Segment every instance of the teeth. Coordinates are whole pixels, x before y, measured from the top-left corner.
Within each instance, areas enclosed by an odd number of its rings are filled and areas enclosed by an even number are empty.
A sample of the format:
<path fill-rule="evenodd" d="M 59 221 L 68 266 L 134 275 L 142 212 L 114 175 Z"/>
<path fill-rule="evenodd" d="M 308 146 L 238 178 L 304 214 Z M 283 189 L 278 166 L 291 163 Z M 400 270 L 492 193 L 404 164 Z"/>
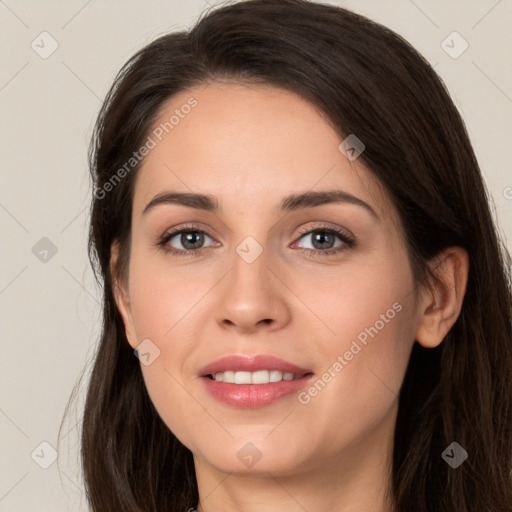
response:
<path fill-rule="evenodd" d="M 283 378 L 283 372 L 276 370 L 271 370 L 269 373 L 269 381 L 272 382 L 278 382 L 282 380 Z"/>
<path fill-rule="evenodd" d="M 291 373 L 278 371 L 279 370 L 261 370 L 259 371 L 252 372 L 244 371 L 233 371 L 219 372 L 212 375 L 215 381 L 220 381 L 228 383 L 243 384 L 267 384 L 273 382 L 279 382 L 282 380 L 292 381 L 304 376 Z"/>

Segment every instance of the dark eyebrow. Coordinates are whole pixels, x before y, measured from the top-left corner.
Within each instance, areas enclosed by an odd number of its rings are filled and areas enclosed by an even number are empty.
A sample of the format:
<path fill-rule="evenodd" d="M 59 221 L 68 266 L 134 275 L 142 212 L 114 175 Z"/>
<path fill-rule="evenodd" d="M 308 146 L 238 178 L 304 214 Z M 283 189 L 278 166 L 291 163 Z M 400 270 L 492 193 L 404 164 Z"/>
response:
<path fill-rule="evenodd" d="M 329 190 L 327 191 L 311 191 L 299 194 L 293 194 L 284 198 L 280 208 L 281 212 L 285 213 L 299 209 L 313 207 L 325 204 L 349 203 L 362 207 L 368 211 L 376 220 L 380 220 L 374 209 L 367 203 L 355 196 L 347 192 L 340 190 Z"/>
<path fill-rule="evenodd" d="M 286 213 L 303 208 L 308 208 L 326 204 L 341 203 L 348 203 L 360 206 L 367 210 L 375 219 L 380 220 L 374 209 L 367 203 L 355 196 L 347 192 L 340 190 L 329 190 L 327 191 L 310 191 L 303 193 L 290 195 L 284 198 L 277 212 Z M 147 204 L 142 213 L 145 214 L 157 206 L 163 204 L 176 204 L 203 210 L 214 213 L 219 212 L 221 209 L 217 200 L 214 196 L 195 193 L 166 192 L 156 196 Z"/>
<path fill-rule="evenodd" d="M 213 196 L 209 195 L 193 193 L 165 192 L 156 196 L 147 204 L 142 213 L 143 214 L 147 213 L 158 205 L 165 204 L 176 204 L 204 210 L 215 213 L 220 210 L 218 202 Z"/>

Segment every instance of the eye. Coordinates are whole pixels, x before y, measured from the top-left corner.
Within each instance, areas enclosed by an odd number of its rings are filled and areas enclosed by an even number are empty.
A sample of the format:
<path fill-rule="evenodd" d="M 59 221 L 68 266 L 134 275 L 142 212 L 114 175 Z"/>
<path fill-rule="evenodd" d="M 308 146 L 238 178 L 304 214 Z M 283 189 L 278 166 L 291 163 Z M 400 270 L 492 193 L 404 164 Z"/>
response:
<path fill-rule="evenodd" d="M 166 252 L 176 255 L 190 256 L 197 253 L 202 250 L 206 238 L 213 240 L 207 233 L 196 226 L 190 225 L 174 229 L 162 236 L 157 245 L 161 246 Z M 175 239 L 174 244 L 178 244 L 178 248 L 170 244 Z"/>
<path fill-rule="evenodd" d="M 338 253 L 354 246 L 355 242 L 352 236 L 345 232 L 337 228 L 323 226 L 319 226 L 307 231 L 302 231 L 300 239 L 309 239 L 311 243 L 312 247 L 304 247 L 302 251 L 314 256 L 323 255 L 330 255 Z M 336 239 L 340 242 L 336 246 Z"/>
<path fill-rule="evenodd" d="M 326 256 L 339 253 L 354 246 L 355 242 L 353 236 L 343 230 L 334 227 L 318 226 L 311 229 L 301 231 L 301 236 L 298 240 L 310 238 L 312 248 L 306 247 L 298 247 L 304 252 L 312 256 Z M 199 253 L 203 250 L 206 239 L 209 239 L 219 246 L 206 232 L 195 225 L 188 225 L 175 228 L 163 235 L 157 243 L 166 253 L 178 256 L 192 256 Z M 179 245 L 177 247 L 170 242 Z M 339 241 L 336 246 L 336 239 Z"/>

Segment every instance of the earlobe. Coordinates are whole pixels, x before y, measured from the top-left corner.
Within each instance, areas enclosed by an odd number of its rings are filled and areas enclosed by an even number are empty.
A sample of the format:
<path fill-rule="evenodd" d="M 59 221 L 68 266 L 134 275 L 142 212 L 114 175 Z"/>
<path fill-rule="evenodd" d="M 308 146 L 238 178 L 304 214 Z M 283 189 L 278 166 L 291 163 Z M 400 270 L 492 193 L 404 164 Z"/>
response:
<path fill-rule="evenodd" d="M 430 290 L 423 290 L 418 306 L 418 322 L 415 340 L 425 348 L 433 348 L 439 345 L 455 323 L 460 313 L 466 289 L 469 269 L 469 259 L 466 250 L 461 247 L 456 246 L 447 248 L 432 260 L 430 265 L 435 277 Z"/>
<path fill-rule="evenodd" d="M 121 278 L 118 274 L 117 267 L 117 263 L 119 255 L 119 249 L 118 242 L 114 242 L 111 248 L 110 269 L 110 273 L 112 277 L 112 292 L 116 305 L 124 323 L 126 336 L 128 342 L 133 349 L 137 346 L 137 340 L 133 321 L 129 294 L 127 288 L 127 284 L 123 283 Z"/>

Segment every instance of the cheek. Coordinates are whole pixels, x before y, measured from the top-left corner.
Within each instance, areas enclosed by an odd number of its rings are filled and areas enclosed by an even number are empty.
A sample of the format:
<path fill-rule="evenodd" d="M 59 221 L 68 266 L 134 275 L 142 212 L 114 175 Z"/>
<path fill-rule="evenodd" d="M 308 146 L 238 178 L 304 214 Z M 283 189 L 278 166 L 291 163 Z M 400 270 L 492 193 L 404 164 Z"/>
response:
<path fill-rule="evenodd" d="M 146 339 L 152 340 L 154 354 L 158 354 L 149 365 L 140 364 L 148 394 L 158 413 L 166 425 L 182 440 L 186 440 L 188 446 L 194 448 L 194 439 L 190 437 L 190 418 L 199 417 L 204 411 L 185 388 L 189 386 L 190 370 L 186 371 L 186 364 L 194 350 L 198 338 L 193 331 L 201 306 L 199 302 L 211 286 L 205 279 L 197 277 L 191 280 L 191 273 L 172 271 L 146 257 L 139 257 L 135 253 L 132 257 L 130 271 L 130 291 L 132 316 L 138 343 Z"/>
<path fill-rule="evenodd" d="M 340 267 L 339 271 L 328 274 L 312 271 L 306 278 L 302 278 L 294 283 L 294 291 L 307 309 L 305 316 L 309 322 L 307 331 L 319 354 L 332 355 L 342 354 L 351 347 L 351 343 L 355 340 L 366 350 L 371 344 L 374 350 L 380 346 L 382 351 L 393 350 L 394 346 L 401 344 L 401 340 L 408 344 L 412 329 L 414 308 L 413 299 L 413 279 L 405 259 L 391 253 L 390 255 L 381 255 L 377 264 L 370 259 L 364 262 L 350 261 Z"/>
<path fill-rule="evenodd" d="M 191 272 L 181 271 L 165 262 L 165 257 L 146 254 L 133 255 L 130 268 L 130 286 L 131 308 L 136 330 L 139 336 L 152 339 L 157 343 L 172 337 L 173 333 L 189 320 L 188 316 L 208 289 L 207 284 L 204 279 Z"/>
<path fill-rule="evenodd" d="M 376 269 L 369 266 L 358 272 L 348 273 L 336 283 L 332 283 L 330 289 L 330 300 L 318 294 L 314 303 L 317 311 L 324 311 L 323 320 L 328 327 L 324 336 L 316 336 L 315 352 L 322 354 L 323 367 L 318 380 L 301 396 L 301 401 L 312 414 L 329 416 L 331 424 L 325 426 L 336 439 L 336 430 L 342 425 L 348 437 L 343 439 L 338 435 L 340 442 L 363 435 L 375 427 L 396 403 L 414 340 L 414 309 L 412 276 L 394 271 L 392 266 Z"/>
<path fill-rule="evenodd" d="M 335 374 L 344 377 L 336 379 L 339 385 L 358 395 L 375 390 L 377 397 L 387 393 L 393 396 L 393 392 L 398 392 L 414 339 L 414 281 L 405 255 L 390 251 L 379 258 L 370 259 L 364 264 L 351 264 L 348 271 L 341 270 L 329 280 L 320 275 L 315 289 L 311 280 L 298 291 L 299 296 L 306 297 L 317 318 L 311 322 L 315 329 L 309 329 L 310 335 L 314 336 L 315 352 L 322 355 L 323 363 L 326 370 L 338 361 L 338 355 L 343 358 L 342 369 Z M 373 402 L 372 396 L 368 396 L 369 403 Z"/>

